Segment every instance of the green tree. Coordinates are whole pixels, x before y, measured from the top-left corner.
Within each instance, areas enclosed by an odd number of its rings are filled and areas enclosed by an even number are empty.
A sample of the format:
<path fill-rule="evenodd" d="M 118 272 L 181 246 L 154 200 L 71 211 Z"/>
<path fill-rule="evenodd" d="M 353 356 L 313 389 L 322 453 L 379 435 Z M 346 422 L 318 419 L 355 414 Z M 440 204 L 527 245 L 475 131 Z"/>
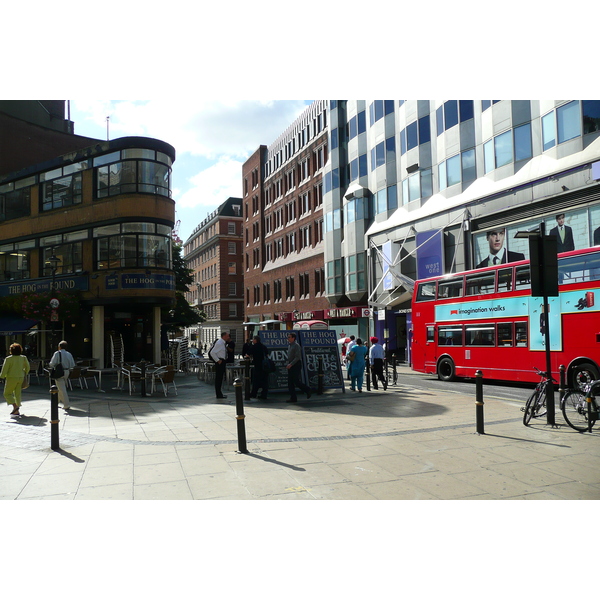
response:
<path fill-rule="evenodd" d="M 193 270 L 187 268 L 184 258 L 182 256 L 182 245 L 174 242 L 173 247 L 173 268 L 175 279 L 175 291 L 176 289 L 175 305 L 169 308 L 166 307 L 162 309 L 162 322 L 166 325 L 169 331 L 175 331 L 181 328 L 191 326 L 206 321 L 206 314 L 189 305 L 184 294 L 190 290 L 188 287 L 194 283 Z"/>

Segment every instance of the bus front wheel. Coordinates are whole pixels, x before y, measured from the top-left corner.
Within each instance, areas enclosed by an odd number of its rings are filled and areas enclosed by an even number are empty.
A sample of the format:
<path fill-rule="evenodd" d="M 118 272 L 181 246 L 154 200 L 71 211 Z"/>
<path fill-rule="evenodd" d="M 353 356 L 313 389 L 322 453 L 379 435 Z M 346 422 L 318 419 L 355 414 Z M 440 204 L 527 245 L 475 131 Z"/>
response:
<path fill-rule="evenodd" d="M 589 363 L 583 363 L 572 368 L 571 385 L 572 389 L 584 389 L 586 385 L 592 381 L 599 379 L 600 375 L 597 368 L 593 365 Z"/>
<path fill-rule="evenodd" d="M 439 380 L 445 381 L 449 382 L 455 380 L 455 366 L 451 358 L 445 357 L 439 361 L 437 371 Z"/>

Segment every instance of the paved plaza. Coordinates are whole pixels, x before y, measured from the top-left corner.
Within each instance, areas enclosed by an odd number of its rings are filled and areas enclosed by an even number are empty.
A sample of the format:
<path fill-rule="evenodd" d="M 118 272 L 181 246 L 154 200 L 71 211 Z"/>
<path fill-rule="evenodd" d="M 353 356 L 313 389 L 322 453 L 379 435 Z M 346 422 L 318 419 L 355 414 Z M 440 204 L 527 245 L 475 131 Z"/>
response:
<path fill-rule="evenodd" d="M 421 392 L 411 385 L 426 377 L 402 368 L 398 386 L 361 393 L 333 389 L 294 404 L 286 403 L 287 394 L 272 394 L 268 401 L 244 402 L 247 454 L 238 452 L 235 390 L 229 386 L 226 400 L 216 400 L 212 386 L 199 382 L 193 374 L 177 376 L 178 395 L 157 393 L 150 398 L 114 389 L 115 379 L 103 378 L 104 391 L 75 389 L 71 394 L 71 411 L 59 410 L 60 451 L 50 450 L 50 396 L 46 385 L 34 384 L 25 391 L 21 418 L 10 418 L 7 404 L 0 420 L 0 499 L 116 500 L 227 500 L 427 500 L 442 499 L 461 500 L 528 499 L 545 500 L 600 499 L 600 433 L 579 434 L 564 424 L 560 410 L 556 413 L 557 427 L 547 426 L 545 418 L 523 427 L 521 404 L 484 395 L 485 436 L 476 433 L 475 396 L 454 391 L 451 385 L 443 392 Z M 523 402 L 529 392 L 523 389 Z"/>

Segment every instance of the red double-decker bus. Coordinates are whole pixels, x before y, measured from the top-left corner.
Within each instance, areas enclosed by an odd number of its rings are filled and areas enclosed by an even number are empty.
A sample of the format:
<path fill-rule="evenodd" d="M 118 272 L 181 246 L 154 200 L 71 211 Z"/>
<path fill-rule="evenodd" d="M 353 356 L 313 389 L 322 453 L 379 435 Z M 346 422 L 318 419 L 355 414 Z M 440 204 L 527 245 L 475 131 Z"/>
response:
<path fill-rule="evenodd" d="M 439 379 L 449 381 L 457 377 L 474 377 L 477 370 L 481 370 L 486 379 L 531 382 L 538 381 L 534 366 L 546 370 L 546 339 L 550 340 L 552 373 L 557 380 L 560 364 L 567 366 L 567 382 L 572 388 L 600 378 L 600 247 L 558 254 L 559 297 L 549 298 L 548 324 L 543 309 L 543 298 L 531 296 L 530 266 L 527 260 L 416 281 L 412 304 L 413 339 L 412 344 L 412 367 L 415 371 L 438 375 Z"/>

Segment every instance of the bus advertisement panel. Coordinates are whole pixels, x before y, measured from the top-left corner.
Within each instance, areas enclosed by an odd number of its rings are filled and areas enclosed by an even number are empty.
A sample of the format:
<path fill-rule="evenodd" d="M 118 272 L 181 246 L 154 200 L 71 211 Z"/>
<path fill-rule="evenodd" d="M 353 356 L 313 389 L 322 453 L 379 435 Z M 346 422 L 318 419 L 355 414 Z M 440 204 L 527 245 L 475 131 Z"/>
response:
<path fill-rule="evenodd" d="M 530 296 L 529 261 L 498 265 L 416 282 L 412 306 L 413 328 L 412 363 L 414 370 L 438 375 L 441 380 L 450 380 L 456 377 L 474 377 L 476 371 L 481 370 L 485 378 L 515 381 L 538 381 L 533 368 L 545 366 L 546 340 L 549 334 L 553 376 L 558 379 L 559 365 L 566 365 L 569 385 L 581 385 L 600 376 L 600 306 L 595 300 L 600 291 L 600 248 L 561 253 L 558 258 L 559 270 L 559 296 L 548 298 L 548 310 L 544 311 L 543 298 Z"/>

